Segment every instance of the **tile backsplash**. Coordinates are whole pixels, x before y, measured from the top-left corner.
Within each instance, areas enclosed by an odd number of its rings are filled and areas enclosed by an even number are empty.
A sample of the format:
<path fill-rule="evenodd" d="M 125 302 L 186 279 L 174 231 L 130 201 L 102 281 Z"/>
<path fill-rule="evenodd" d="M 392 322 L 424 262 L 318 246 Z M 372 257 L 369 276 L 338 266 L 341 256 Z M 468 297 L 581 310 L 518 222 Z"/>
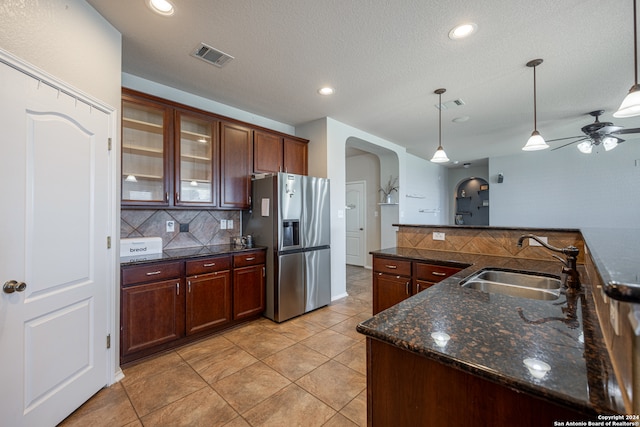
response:
<path fill-rule="evenodd" d="M 146 237 L 161 237 L 163 242 L 163 249 L 172 249 L 212 245 L 229 244 L 231 237 L 241 235 L 241 211 L 215 210 L 147 210 L 121 209 L 121 225 L 120 230 L 121 238 Z M 233 227 L 225 230 L 221 229 L 221 220 L 233 220 Z M 166 221 L 175 221 L 175 228 L 173 232 L 166 232 Z M 180 231 L 182 225 L 183 230 L 188 227 L 188 231 Z"/>

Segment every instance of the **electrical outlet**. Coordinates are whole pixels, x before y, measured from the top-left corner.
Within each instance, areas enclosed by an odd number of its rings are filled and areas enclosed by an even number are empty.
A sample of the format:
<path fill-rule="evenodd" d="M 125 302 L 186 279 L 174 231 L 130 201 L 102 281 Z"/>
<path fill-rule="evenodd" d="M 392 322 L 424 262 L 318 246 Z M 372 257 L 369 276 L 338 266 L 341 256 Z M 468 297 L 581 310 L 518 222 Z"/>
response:
<path fill-rule="evenodd" d="M 175 221 L 169 220 L 170 221 L 166 221 L 166 232 L 174 232 L 175 230 Z"/>
<path fill-rule="evenodd" d="M 226 230 L 227 228 L 227 220 L 220 220 L 220 229 L 222 230 Z"/>
<path fill-rule="evenodd" d="M 443 232 L 433 232 L 433 240 L 445 241 L 445 233 Z"/>
<path fill-rule="evenodd" d="M 179 224 L 179 228 L 180 232 L 189 232 L 189 223 L 181 224 L 183 223 Z"/>
<path fill-rule="evenodd" d="M 544 246 L 537 241 L 533 239 L 529 238 L 529 246 Z M 548 237 L 544 237 L 538 236 L 544 243 L 548 243 Z"/>
<path fill-rule="evenodd" d="M 227 219 L 227 228 L 229 229 L 233 229 L 233 220 L 229 219 L 228 221 Z"/>

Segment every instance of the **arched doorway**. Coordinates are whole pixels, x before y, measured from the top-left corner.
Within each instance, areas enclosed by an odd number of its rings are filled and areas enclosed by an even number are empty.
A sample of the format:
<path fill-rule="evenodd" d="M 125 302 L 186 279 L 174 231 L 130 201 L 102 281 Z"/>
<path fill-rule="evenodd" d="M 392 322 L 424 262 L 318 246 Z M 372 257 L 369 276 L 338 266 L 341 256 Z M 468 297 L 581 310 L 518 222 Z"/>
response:
<path fill-rule="evenodd" d="M 489 185 L 487 181 L 481 178 L 470 177 L 461 181 L 457 187 L 455 201 L 456 205 L 454 221 L 456 225 L 489 225 Z"/>

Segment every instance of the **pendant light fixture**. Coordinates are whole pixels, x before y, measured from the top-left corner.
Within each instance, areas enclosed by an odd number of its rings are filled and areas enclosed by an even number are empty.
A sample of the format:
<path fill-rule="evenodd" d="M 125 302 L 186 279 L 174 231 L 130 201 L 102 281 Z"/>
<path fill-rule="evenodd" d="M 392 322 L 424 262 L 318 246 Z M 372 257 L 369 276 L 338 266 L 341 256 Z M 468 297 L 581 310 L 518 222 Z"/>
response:
<path fill-rule="evenodd" d="M 434 93 L 439 95 L 439 101 L 438 105 L 439 115 L 439 143 L 438 147 L 431 160 L 431 162 L 438 163 L 444 163 L 449 162 L 450 159 L 447 156 L 442 146 L 441 141 L 441 124 L 442 120 L 441 117 L 442 111 L 442 107 L 441 98 L 442 94 L 446 92 L 446 89 L 441 88 L 434 91 Z"/>
<path fill-rule="evenodd" d="M 626 118 L 640 115 L 640 87 L 638 84 L 638 64 L 637 41 L 637 29 L 636 6 L 636 0 L 633 0 L 634 38 L 634 84 L 631 88 L 617 111 L 612 115 L 617 118 Z"/>
<path fill-rule="evenodd" d="M 525 65 L 528 67 L 532 67 L 534 74 L 534 130 L 531 135 L 526 144 L 521 150 L 528 151 L 534 151 L 541 150 L 549 148 L 544 139 L 540 134 L 537 129 L 537 101 L 536 94 L 537 90 L 536 85 L 536 67 L 544 61 L 541 59 L 535 59 L 530 61 Z"/>

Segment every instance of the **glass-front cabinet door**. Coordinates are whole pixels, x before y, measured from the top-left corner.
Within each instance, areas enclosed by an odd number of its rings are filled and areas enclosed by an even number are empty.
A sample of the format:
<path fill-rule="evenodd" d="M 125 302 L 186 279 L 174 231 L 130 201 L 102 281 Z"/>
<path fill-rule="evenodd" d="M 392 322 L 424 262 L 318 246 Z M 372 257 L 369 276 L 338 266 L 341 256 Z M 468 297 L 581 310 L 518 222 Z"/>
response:
<path fill-rule="evenodd" d="M 176 171 L 175 186 L 176 190 L 175 201 L 176 205 L 198 205 L 215 206 L 217 200 L 215 176 L 217 171 L 216 158 L 216 139 L 217 121 L 196 115 L 176 110 L 176 162 L 177 166 Z"/>
<path fill-rule="evenodd" d="M 169 200 L 167 172 L 168 168 L 168 125 L 170 118 L 169 109 L 152 103 L 123 98 L 122 105 L 122 203 L 138 205 L 168 205 Z"/>

